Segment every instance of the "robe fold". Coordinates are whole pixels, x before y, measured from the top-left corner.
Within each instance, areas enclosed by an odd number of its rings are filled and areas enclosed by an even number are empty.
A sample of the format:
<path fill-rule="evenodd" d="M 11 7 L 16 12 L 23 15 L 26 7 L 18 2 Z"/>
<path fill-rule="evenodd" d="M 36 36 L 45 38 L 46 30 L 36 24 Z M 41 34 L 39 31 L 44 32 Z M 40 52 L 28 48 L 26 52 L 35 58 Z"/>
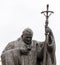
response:
<path fill-rule="evenodd" d="M 44 51 L 43 53 L 44 49 L 43 50 L 44 47 L 44 43 L 46 42 L 40 42 L 32 41 L 32 44 L 30 45 L 31 49 L 28 53 L 29 54 L 21 54 L 21 50 L 24 49 L 25 50 L 27 45 L 25 44 L 21 38 L 20 38 L 15 41 L 10 42 L 6 47 L 2 53 L 1 57 L 2 63 L 2 65 L 42 65 L 43 64 L 43 60 L 44 58 L 43 57 L 44 53 L 43 55 Z M 46 58 L 47 56 L 46 61 L 47 59 L 46 65 L 56 65 L 55 51 L 55 44 L 54 37 L 50 35 L 49 37 L 50 39 L 49 38 L 49 43 L 47 45 L 47 55 Z"/>

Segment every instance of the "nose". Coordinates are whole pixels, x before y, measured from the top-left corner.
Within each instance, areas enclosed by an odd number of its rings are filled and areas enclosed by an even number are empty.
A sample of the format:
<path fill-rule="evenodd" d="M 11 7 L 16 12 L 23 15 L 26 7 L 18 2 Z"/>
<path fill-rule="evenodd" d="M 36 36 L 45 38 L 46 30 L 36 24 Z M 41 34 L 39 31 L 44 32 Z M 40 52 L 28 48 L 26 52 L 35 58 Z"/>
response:
<path fill-rule="evenodd" d="M 31 38 L 28 38 L 28 40 L 31 40 Z"/>

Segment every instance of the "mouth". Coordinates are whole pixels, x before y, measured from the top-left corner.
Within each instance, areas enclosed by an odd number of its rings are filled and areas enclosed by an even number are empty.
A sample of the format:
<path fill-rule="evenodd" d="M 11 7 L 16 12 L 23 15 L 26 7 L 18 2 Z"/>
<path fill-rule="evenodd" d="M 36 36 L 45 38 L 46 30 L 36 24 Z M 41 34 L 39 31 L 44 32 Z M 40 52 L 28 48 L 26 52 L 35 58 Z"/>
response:
<path fill-rule="evenodd" d="M 31 40 L 27 40 L 25 41 L 27 44 L 31 44 Z"/>

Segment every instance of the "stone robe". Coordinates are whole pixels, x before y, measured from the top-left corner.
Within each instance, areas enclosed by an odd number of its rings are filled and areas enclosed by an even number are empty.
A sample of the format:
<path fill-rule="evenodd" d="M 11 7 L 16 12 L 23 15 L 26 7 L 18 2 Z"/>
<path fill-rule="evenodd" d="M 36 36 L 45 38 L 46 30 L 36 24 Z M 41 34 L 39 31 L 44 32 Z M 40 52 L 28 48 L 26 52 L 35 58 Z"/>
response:
<path fill-rule="evenodd" d="M 20 51 L 21 50 L 24 48 L 25 50 L 26 46 L 26 45 L 21 38 L 17 40 L 9 43 L 3 52 L 1 56 L 2 61 L 2 65 L 36 65 L 37 51 L 36 46 L 36 42 L 34 41 L 32 41 L 31 48 L 31 49 L 28 54 L 21 54 Z"/>
<path fill-rule="evenodd" d="M 25 55 L 20 53 L 20 50 L 24 49 L 22 48 L 26 49 L 26 45 L 25 44 L 21 38 L 18 39 L 18 40 L 11 42 L 7 45 L 1 56 L 2 64 L 3 65 L 43 65 L 43 61 L 44 57 L 43 59 L 44 55 L 43 57 L 44 53 L 43 50 L 44 52 L 44 43 L 46 42 L 40 42 L 32 41 L 31 48 L 31 49 L 28 54 Z M 49 43 L 47 45 L 47 55 L 46 58 L 47 56 L 46 61 L 46 65 L 56 65 L 55 52 L 55 44 L 54 37 L 50 35 L 49 38 Z"/>

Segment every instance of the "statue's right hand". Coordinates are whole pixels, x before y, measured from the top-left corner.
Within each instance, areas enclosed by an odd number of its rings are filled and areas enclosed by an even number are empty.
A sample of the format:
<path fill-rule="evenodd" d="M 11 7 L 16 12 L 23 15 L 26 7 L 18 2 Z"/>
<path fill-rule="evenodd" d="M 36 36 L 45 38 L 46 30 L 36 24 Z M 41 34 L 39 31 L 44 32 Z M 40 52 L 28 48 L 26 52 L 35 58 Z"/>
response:
<path fill-rule="evenodd" d="M 28 50 L 24 48 L 20 48 L 20 53 L 24 55 L 28 54 L 29 51 Z"/>

